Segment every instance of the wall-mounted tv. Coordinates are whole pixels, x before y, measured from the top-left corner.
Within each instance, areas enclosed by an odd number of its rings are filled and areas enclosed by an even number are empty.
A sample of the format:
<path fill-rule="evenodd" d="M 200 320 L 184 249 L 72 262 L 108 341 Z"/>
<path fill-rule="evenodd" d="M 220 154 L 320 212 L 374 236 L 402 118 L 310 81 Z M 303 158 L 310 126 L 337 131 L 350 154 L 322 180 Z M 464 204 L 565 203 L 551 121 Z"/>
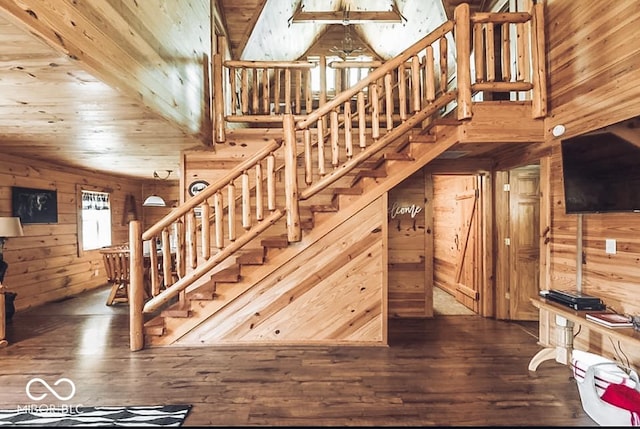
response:
<path fill-rule="evenodd" d="M 561 142 L 565 202 L 566 214 L 587 213 L 640 212 L 640 147 L 612 133 L 605 132 L 574 137 Z"/>

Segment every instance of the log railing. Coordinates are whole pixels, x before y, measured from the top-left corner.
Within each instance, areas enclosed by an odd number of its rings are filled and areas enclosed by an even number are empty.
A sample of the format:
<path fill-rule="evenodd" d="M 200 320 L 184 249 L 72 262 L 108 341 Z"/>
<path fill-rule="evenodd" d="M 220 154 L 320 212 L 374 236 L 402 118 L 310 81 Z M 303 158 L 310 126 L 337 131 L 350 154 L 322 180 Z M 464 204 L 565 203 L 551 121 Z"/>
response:
<path fill-rule="evenodd" d="M 175 298 L 184 300 L 187 288 L 198 283 L 202 277 L 286 215 L 287 238 L 291 243 L 301 239 L 299 202 L 312 197 L 383 150 L 391 150 L 389 145 L 455 106 L 458 121 L 472 118 L 472 101 L 481 102 L 484 94 L 503 92 L 532 100 L 532 117 L 542 117 L 546 112 L 543 4 L 538 2 L 529 13 L 470 14 L 467 3 L 456 7 L 453 21 L 446 22 L 393 59 L 381 64 L 372 64 L 368 75 L 349 89 L 337 94 L 330 100 L 321 89 L 318 100 L 313 99 L 308 72 L 313 65 L 305 62 L 226 62 L 226 66 L 237 79 L 231 79 L 229 86 L 234 98 L 232 112 L 223 112 L 223 102 L 215 102 L 216 138 L 225 136 L 221 118 L 229 122 L 258 122 L 282 124 L 284 142 L 272 141 L 248 160 L 244 161 L 222 178 L 182 204 L 146 231 L 142 232 L 138 221 L 131 221 L 130 236 L 132 257 L 131 278 L 131 347 L 134 351 L 143 347 L 143 313 L 152 313 Z M 143 303 L 143 241 L 148 241 L 152 250 L 161 242 L 163 266 L 151 260 L 151 299 Z M 218 55 L 214 60 L 215 93 L 220 94 L 223 64 Z M 275 187 L 275 170 L 284 168 L 284 186 Z M 497 30 L 502 35 L 497 53 L 493 41 Z M 304 150 L 298 163 L 297 140 L 303 142 Z M 299 190 L 297 177 L 303 177 L 304 185 Z M 175 268 L 169 264 L 175 251 L 176 258 Z M 276 166 L 276 150 L 283 162 Z M 334 68 L 351 66 L 333 64 Z M 277 189 L 285 194 L 276 197 Z"/>

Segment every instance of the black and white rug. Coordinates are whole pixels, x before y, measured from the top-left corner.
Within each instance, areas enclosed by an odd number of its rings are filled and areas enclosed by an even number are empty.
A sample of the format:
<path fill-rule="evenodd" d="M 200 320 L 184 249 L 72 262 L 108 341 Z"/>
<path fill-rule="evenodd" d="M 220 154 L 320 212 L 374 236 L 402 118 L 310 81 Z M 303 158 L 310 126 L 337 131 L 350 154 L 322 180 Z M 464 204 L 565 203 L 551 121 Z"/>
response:
<path fill-rule="evenodd" d="M 44 410 L 25 410 L 18 407 L 13 410 L 0 410 L 0 426 L 38 426 L 42 427 L 57 426 L 82 426 L 86 427 L 101 426 L 145 426 L 150 427 L 181 426 L 191 408 L 191 405 L 165 405 L 161 406 L 122 406 L 51 408 Z"/>

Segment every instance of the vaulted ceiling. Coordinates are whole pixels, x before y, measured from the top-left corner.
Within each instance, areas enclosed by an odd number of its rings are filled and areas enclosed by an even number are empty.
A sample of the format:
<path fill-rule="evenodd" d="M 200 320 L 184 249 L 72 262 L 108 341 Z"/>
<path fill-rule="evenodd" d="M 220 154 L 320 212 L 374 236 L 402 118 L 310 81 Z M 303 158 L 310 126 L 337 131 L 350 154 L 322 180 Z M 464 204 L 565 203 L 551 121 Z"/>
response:
<path fill-rule="evenodd" d="M 309 55 L 328 54 L 343 42 L 347 22 L 356 47 L 377 58 L 389 59 L 442 23 L 460 0 L 368 0 L 121 0 L 72 1 L 0 0 L 0 152 L 64 165 L 136 178 L 151 179 L 154 170 L 179 170 L 181 150 L 212 145 L 212 126 L 208 112 L 210 100 L 208 67 L 213 49 L 211 27 L 227 38 L 230 58 L 252 60 L 294 60 Z M 333 12 L 343 20 L 337 23 L 291 22 L 295 11 L 312 12 Z M 381 12 L 393 10 L 402 17 L 400 22 L 382 22 L 372 19 L 361 23 L 349 22 L 360 12 Z M 473 10 L 490 10 L 499 0 L 469 0 Z"/>

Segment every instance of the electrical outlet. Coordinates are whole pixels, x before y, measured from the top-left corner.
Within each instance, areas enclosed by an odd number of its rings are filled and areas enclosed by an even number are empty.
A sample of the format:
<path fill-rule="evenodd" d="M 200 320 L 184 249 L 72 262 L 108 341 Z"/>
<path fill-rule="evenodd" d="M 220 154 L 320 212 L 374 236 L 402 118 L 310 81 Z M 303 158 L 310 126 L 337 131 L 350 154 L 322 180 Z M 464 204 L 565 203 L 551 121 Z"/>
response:
<path fill-rule="evenodd" d="M 616 240 L 614 239 L 606 239 L 605 242 L 605 250 L 606 254 L 616 254 Z"/>

